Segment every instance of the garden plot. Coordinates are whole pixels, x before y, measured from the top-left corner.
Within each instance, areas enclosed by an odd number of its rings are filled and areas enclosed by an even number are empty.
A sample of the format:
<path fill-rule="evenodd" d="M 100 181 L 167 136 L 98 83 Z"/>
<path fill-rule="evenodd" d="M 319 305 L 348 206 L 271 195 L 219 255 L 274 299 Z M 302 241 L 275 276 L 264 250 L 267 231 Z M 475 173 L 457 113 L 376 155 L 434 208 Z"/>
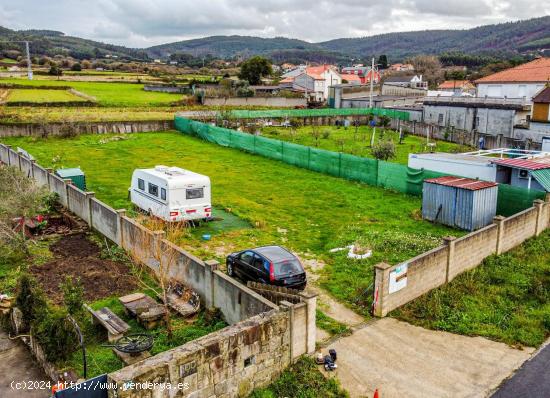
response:
<path fill-rule="evenodd" d="M 395 145 L 395 158 L 387 160 L 407 165 L 409 153 L 417 153 L 426 152 L 431 150 L 439 152 L 465 152 L 472 148 L 449 142 L 437 140 L 429 140 L 433 145 L 428 146 L 426 138 L 408 134 L 404 138 L 400 143 L 399 132 L 377 126 L 375 130 L 371 127 L 363 125 L 356 127 L 319 126 L 315 126 L 287 127 L 265 127 L 261 129 L 261 135 L 267 137 L 332 151 L 352 154 L 361 157 L 373 158 L 371 140 L 376 144 L 390 139 Z"/>
<path fill-rule="evenodd" d="M 226 252 L 260 245 L 277 244 L 285 246 L 297 253 L 301 258 L 322 261 L 327 265 L 317 270 L 319 283 L 333 295 L 365 315 L 368 311 L 372 294 L 373 265 L 383 260 L 393 264 L 410 258 L 440 244 L 442 236 L 452 234 L 458 237 L 462 232 L 420 220 L 420 198 L 410 196 L 325 175 L 231 149 L 221 147 L 174 132 L 136 134 L 123 141 L 109 141 L 107 136 L 90 135 L 67 139 L 10 138 L 5 140 L 7 144 L 24 148 L 35 156 L 40 164 L 56 168 L 80 166 L 86 172 L 89 188 L 95 192 L 98 198 L 116 208 L 131 208 L 126 195 L 133 169 L 152 167 L 159 164 L 182 167 L 210 177 L 212 184 L 212 201 L 214 206 L 223 209 L 230 209 L 232 214 L 247 222 L 250 226 L 213 234 L 211 241 L 202 241 L 200 234 L 182 233 L 174 241 L 202 258 L 216 258 L 224 264 Z M 329 252 L 332 248 L 344 247 L 355 244 L 372 251 L 372 256 L 362 260 L 349 259 L 347 251 Z"/>
<path fill-rule="evenodd" d="M 73 94 L 67 90 L 47 89 L 10 89 L 7 98 L 6 103 L 34 103 L 38 104 L 42 103 L 87 102 L 86 99 Z"/>

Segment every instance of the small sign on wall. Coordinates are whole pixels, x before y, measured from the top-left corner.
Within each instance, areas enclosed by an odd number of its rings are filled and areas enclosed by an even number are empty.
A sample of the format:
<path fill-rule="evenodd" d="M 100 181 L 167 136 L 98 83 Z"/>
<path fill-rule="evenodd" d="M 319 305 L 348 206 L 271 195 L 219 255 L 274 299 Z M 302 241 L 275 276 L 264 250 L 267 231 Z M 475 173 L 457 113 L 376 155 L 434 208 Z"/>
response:
<path fill-rule="evenodd" d="M 407 278 L 408 264 L 406 263 L 397 267 L 390 272 L 389 279 L 389 292 L 390 294 L 398 291 L 402 289 L 407 286 Z"/>

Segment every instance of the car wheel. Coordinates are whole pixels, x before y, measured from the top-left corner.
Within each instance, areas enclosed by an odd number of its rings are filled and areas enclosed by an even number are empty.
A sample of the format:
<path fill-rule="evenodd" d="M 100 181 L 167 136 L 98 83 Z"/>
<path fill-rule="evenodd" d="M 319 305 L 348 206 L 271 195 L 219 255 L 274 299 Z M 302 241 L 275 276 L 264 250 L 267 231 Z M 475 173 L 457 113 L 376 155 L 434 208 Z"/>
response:
<path fill-rule="evenodd" d="M 234 277 L 234 272 L 233 265 L 232 263 L 228 263 L 227 268 L 227 274 L 232 277 Z"/>

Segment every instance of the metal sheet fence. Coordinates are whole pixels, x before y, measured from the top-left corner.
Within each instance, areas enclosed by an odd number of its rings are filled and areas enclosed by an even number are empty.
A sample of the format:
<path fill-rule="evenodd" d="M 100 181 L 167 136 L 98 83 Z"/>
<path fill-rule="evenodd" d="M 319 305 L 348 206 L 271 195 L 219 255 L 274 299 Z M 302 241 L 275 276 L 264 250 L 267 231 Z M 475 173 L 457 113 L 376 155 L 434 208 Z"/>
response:
<path fill-rule="evenodd" d="M 232 117 L 240 119 L 267 118 L 281 118 L 304 117 L 322 117 L 345 116 L 363 116 L 367 115 L 382 116 L 387 116 L 391 118 L 409 121 L 409 112 L 401 111 L 391 109 L 375 108 L 342 108 L 340 109 L 326 108 L 321 109 L 292 109 L 270 110 L 237 110 L 229 111 Z"/>
<path fill-rule="evenodd" d="M 175 116 L 175 128 L 181 132 L 199 137 L 204 140 L 223 146 L 242 150 L 303 168 L 334 176 L 362 182 L 370 185 L 377 186 L 416 196 L 422 196 L 422 184 L 425 179 L 438 177 L 446 174 L 425 170 L 414 169 L 404 165 L 319 149 L 278 140 L 254 135 L 211 125 L 181 117 Z M 544 199 L 544 192 L 523 189 L 500 184 L 498 198 L 498 214 L 508 216 L 530 207 L 534 199 Z"/>

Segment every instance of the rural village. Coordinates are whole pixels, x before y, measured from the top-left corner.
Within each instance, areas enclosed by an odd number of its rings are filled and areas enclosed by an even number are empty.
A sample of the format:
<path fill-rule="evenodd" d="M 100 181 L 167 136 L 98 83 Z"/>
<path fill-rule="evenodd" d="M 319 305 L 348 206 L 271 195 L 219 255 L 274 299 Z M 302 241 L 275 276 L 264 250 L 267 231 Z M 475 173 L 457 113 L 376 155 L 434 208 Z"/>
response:
<path fill-rule="evenodd" d="M 415 28 L 340 35 L 327 16 L 326 36 L 275 35 L 267 24 L 260 37 L 234 35 L 230 28 L 208 37 L 198 5 L 188 6 L 199 13 L 187 31 L 172 35 L 181 41 L 158 40 L 140 46 L 137 31 L 106 44 L 98 28 L 82 39 L 67 26 L 67 34 L 18 20 L 18 7 L 32 14 L 33 0 L 0 8 L 0 397 L 111 398 L 235 398 L 550 397 L 550 8 L 536 15 L 444 30 L 429 30 L 418 21 Z M 98 9 L 89 14 L 112 12 L 125 21 L 122 8 Z M 152 31 L 156 15 L 144 16 Z"/>

